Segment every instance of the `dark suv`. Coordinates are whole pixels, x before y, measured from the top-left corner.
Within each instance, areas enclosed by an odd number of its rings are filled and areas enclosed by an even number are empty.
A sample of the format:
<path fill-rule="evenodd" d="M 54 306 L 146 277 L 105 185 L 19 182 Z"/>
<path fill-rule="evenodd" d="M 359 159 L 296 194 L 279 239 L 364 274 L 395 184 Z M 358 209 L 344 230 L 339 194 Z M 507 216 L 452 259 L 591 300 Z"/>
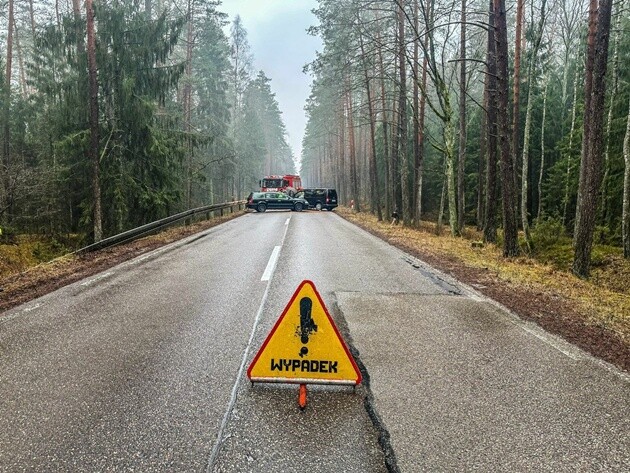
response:
<path fill-rule="evenodd" d="M 309 204 L 305 199 L 291 197 L 281 192 L 253 192 L 247 199 L 246 208 L 254 209 L 258 212 L 265 212 L 268 208 L 269 210 L 280 209 L 287 209 L 295 211 L 301 211 L 308 208 Z"/>
<path fill-rule="evenodd" d="M 336 189 L 326 188 L 311 188 L 307 189 L 304 189 L 295 196 L 297 197 L 301 197 L 307 201 L 310 207 L 320 210 L 324 209 L 331 210 L 338 206 L 338 199 Z"/>

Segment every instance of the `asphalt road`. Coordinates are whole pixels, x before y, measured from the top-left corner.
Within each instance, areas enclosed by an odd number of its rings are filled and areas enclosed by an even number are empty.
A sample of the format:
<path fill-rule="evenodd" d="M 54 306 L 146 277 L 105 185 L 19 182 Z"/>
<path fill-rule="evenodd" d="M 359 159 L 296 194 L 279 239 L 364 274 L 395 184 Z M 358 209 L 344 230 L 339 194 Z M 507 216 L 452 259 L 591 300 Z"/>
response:
<path fill-rule="evenodd" d="M 467 288 L 328 212 L 268 212 L 249 214 L 65 288 L 0 315 L 0 471 L 384 472 L 389 471 L 630 471 L 630 378 L 517 318 Z M 361 387 L 311 386 L 306 411 L 297 409 L 297 386 L 250 384 L 244 371 L 303 279 L 312 280 L 365 373 Z"/>

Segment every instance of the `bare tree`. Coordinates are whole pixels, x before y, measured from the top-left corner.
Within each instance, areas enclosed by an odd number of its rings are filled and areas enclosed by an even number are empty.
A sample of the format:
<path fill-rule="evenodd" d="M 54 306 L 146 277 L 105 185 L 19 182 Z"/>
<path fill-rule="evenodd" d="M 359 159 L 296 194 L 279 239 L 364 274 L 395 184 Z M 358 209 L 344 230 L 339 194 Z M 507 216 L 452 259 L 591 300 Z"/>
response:
<path fill-rule="evenodd" d="M 567 155 L 567 166 L 565 176 L 565 185 L 563 201 L 562 223 L 565 224 L 568 212 L 568 207 L 570 195 L 570 178 L 573 168 L 573 158 L 572 153 L 573 141 L 573 137 L 576 125 L 577 111 L 577 96 L 579 73 L 580 68 L 576 65 L 573 84 L 573 96 L 571 116 L 571 122 L 569 134 L 569 143 Z"/>
<path fill-rule="evenodd" d="M 379 66 L 381 97 L 381 115 L 383 135 L 384 163 L 385 170 L 384 174 L 385 186 L 385 214 L 389 217 L 392 213 L 393 208 L 391 196 L 392 196 L 392 189 L 391 168 L 388 123 L 388 114 L 386 102 L 385 71 L 383 57 L 383 49 L 379 28 L 377 31 L 377 51 Z M 377 18 L 377 22 L 380 22 L 381 20 Z"/>
<path fill-rule="evenodd" d="M 498 159 L 497 154 L 497 73 L 495 27 L 495 17 L 493 0 L 489 0 L 489 22 L 487 44 L 486 74 L 484 84 L 484 101 L 487 112 L 486 130 L 487 142 L 486 189 L 484 219 L 484 242 L 497 243 L 497 224 L 496 220 L 497 206 L 497 179 L 496 172 Z"/>
<path fill-rule="evenodd" d="M 458 218 L 458 228 L 460 232 L 464 229 L 465 200 L 465 168 L 466 152 L 467 134 L 466 111 L 466 8 L 466 0 L 462 0 L 461 5 L 461 12 L 460 55 L 460 79 L 459 102 L 459 149 L 457 178 Z"/>
<path fill-rule="evenodd" d="M 412 74 L 414 79 L 413 84 L 412 109 L 413 107 L 413 137 L 412 141 L 413 145 L 414 167 L 413 180 L 414 184 L 412 188 L 413 198 L 412 198 L 414 213 L 413 220 L 416 226 L 420 225 L 418 210 L 420 204 L 418 201 L 417 183 L 421 178 L 418 174 L 420 170 L 421 151 L 419 145 L 420 126 L 419 109 L 419 43 L 420 39 L 419 35 L 414 34 L 413 45 L 413 53 Z M 419 7 L 418 0 L 413 0 L 413 19 L 414 25 L 413 29 L 416 33 L 419 28 Z"/>
<path fill-rule="evenodd" d="M 625 166 L 624 169 L 623 194 L 622 227 L 622 237 L 624 258 L 630 258 L 630 101 L 629 104 L 625 135 L 623 145 L 623 153 Z"/>
<path fill-rule="evenodd" d="M 29 0 L 29 13 L 32 38 L 35 39 L 36 35 L 36 29 L 35 12 L 34 7 L 33 0 Z"/>
<path fill-rule="evenodd" d="M 522 175 L 521 198 L 521 217 L 526 243 L 529 249 L 531 249 L 531 238 L 529 226 L 528 198 L 529 154 L 530 142 L 533 101 L 533 80 L 534 66 L 536 62 L 539 49 L 542 39 L 545 22 L 545 16 L 546 0 L 542 0 L 540 16 L 537 28 L 535 34 L 533 47 L 530 60 L 528 66 L 527 74 L 528 92 L 526 108 L 526 114 L 522 156 Z"/>
<path fill-rule="evenodd" d="M 84 36 L 82 30 L 81 21 L 81 9 L 80 0 L 72 0 L 73 16 L 74 16 L 75 28 L 77 44 L 77 51 L 80 57 L 85 53 L 85 45 Z"/>
<path fill-rule="evenodd" d="M 543 191 L 543 182 L 545 166 L 545 155 L 546 151 L 545 144 L 545 133 L 547 110 L 548 88 L 550 82 L 548 73 L 545 73 L 543 80 L 544 84 L 543 89 L 543 110 L 541 122 L 541 138 L 540 142 L 541 158 L 538 182 L 538 194 L 537 217 L 537 221 L 540 221 L 542 215 L 543 201 L 542 197 Z"/>
<path fill-rule="evenodd" d="M 187 27 L 186 50 L 185 80 L 183 90 L 182 103 L 184 119 L 184 129 L 186 133 L 186 146 L 187 150 L 186 161 L 186 209 L 192 208 L 193 154 L 192 131 L 192 61 L 194 41 L 193 0 L 187 0 Z"/>
<path fill-rule="evenodd" d="M 357 171 L 357 159 L 355 133 L 353 113 L 354 113 L 352 97 L 352 89 L 348 81 L 346 83 L 347 87 L 346 92 L 346 106 L 348 121 L 349 156 L 350 160 L 350 182 L 351 198 L 354 202 L 355 209 L 358 213 L 360 210 L 360 206 L 358 190 Z"/>
<path fill-rule="evenodd" d="M 570 59 L 572 54 L 574 54 L 583 12 L 583 0 L 559 0 L 560 12 L 558 19 L 560 26 L 560 34 L 564 49 L 561 64 L 563 70 L 562 83 L 562 97 L 563 113 L 568 107 L 568 94 L 569 72 L 571 63 Z"/>
<path fill-rule="evenodd" d="M 100 176 L 99 141 L 99 123 L 98 88 L 94 16 L 93 0 L 86 0 L 87 24 L 87 37 L 88 71 L 89 80 L 90 140 L 89 154 L 92 165 L 93 222 L 94 240 L 96 243 L 102 239 L 102 220 L 101 199 Z"/>
<path fill-rule="evenodd" d="M 442 129 L 442 143 L 433 142 L 432 146 L 444 154 L 446 169 L 446 187 L 449 211 L 449 223 L 452 235 L 460 236 L 457 213 L 456 163 L 454 111 L 451 101 L 453 82 L 452 74 L 445 68 L 448 62 L 446 49 L 448 41 L 455 32 L 449 21 L 443 29 L 436 25 L 434 0 L 421 3 L 421 8 L 426 24 L 426 39 L 424 53 L 427 59 L 427 73 L 434 88 L 435 95 L 430 97 L 425 88 L 423 94 L 430 108 L 435 114 L 441 123 Z M 450 9 L 447 14 L 453 13 Z M 441 30 L 438 37 L 438 28 Z"/>
<path fill-rule="evenodd" d="M 407 150 L 407 83 L 406 64 L 407 60 L 406 53 L 405 20 L 405 15 L 403 1 L 399 0 L 398 19 L 399 51 L 398 49 L 399 61 L 399 106 L 398 135 L 400 170 L 401 192 L 402 208 L 398 207 L 402 212 L 404 224 L 408 226 L 411 222 L 410 195 L 408 173 L 409 168 Z"/>
<path fill-rule="evenodd" d="M 599 217 L 601 225 L 606 225 L 607 221 L 607 207 L 606 197 L 608 194 L 608 190 L 610 171 L 610 156 L 611 134 L 613 118 L 613 105 L 619 89 L 619 40 L 621 25 L 621 18 L 622 2 L 619 2 L 615 18 L 615 25 L 613 29 L 614 38 L 613 43 L 612 76 L 612 82 L 605 134 L 606 141 L 604 155 L 604 173 L 601 186 L 600 213 Z"/>
<path fill-rule="evenodd" d="M 18 62 L 19 68 L 19 81 L 21 93 L 24 99 L 27 95 L 27 89 L 26 70 L 25 66 L 24 55 L 21 43 L 20 38 L 17 22 L 14 17 L 13 29 L 14 27 L 15 40 L 15 44 L 17 51 Z"/>
<path fill-rule="evenodd" d="M 379 221 L 383 220 L 380 202 L 380 194 L 378 188 L 377 159 L 376 156 L 376 137 L 375 114 L 373 108 L 373 101 L 371 83 L 368 70 L 368 66 L 364 43 L 363 36 L 359 35 L 365 82 L 365 86 L 367 95 L 367 100 L 370 129 L 370 148 L 369 167 L 370 195 L 371 209 L 372 213 L 376 212 Z"/>
<path fill-rule="evenodd" d="M 520 74 L 522 50 L 524 46 L 523 24 L 524 22 L 524 0 L 516 0 L 516 21 L 515 36 L 514 59 L 513 84 L 512 139 L 513 165 L 515 170 L 514 175 L 514 185 L 516 190 L 518 187 L 518 175 L 516 171 L 519 163 L 519 158 L 520 126 L 520 94 L 521 74 Z M 524 175 L 522 179 L 526 178 Z"/>
<path fill-rule="evenodd" d="M 13 0 L 8 0 L 8 27 L 6 57 L 5 84 L 3 114 L 3 121 L 4 125 L 3 134 L 3 166 L 4 202 L 0 202 L 0 212 L 6 212 L 8 222 L 10 222 L 12 215 L 13 198 L 11 189 L 10 178 L 12 170 L 10 143 L 10 123 L 11 81 L 12 71 L 13 41 L 14 7 Z"/>

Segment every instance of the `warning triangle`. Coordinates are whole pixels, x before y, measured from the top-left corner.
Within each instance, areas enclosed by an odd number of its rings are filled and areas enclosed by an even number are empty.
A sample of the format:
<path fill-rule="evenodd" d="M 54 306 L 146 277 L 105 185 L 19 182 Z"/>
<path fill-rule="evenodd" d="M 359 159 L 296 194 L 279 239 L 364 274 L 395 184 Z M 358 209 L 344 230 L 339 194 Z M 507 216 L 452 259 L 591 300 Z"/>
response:
<path fill-rule="evenodd" d="M 308 384 L 345 384 L 356 385 L 360 383 L 362 378 L 359 370 L 355 362 L 314 285 L 311 281 L 305 280 L 299 286 L 259 350 L 249 367 L 247 374 L 252 382 L 275 382 Z"/>

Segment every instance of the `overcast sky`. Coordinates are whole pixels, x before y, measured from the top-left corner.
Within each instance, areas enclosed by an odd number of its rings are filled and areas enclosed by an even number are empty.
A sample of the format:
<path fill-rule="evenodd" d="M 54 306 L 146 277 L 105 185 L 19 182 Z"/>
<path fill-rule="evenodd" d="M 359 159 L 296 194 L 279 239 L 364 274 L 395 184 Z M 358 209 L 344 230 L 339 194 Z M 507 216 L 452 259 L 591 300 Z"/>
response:
<path fill-rule="evenodd" d="M 306 123 L 304 106 L 310 93 L 311 77 L 302 72 L 303 66 L 314 59 L 316 51 L 321 49 L 321 40 L 307 34 L 305 29 L 315 24 L 316 18 L 310 11 L 317 6 L 317 0 L 223 0 L 220 10 L 230 15 L 231 20 L 239 13 L 248 34 L 248 38 L 254 58 L 255 71 L 262 69 L 271 80 L 271 86 L 279 105 L 288 134 L 288 140 L 296 159 L 300 157 L 302 140 Z"/>

